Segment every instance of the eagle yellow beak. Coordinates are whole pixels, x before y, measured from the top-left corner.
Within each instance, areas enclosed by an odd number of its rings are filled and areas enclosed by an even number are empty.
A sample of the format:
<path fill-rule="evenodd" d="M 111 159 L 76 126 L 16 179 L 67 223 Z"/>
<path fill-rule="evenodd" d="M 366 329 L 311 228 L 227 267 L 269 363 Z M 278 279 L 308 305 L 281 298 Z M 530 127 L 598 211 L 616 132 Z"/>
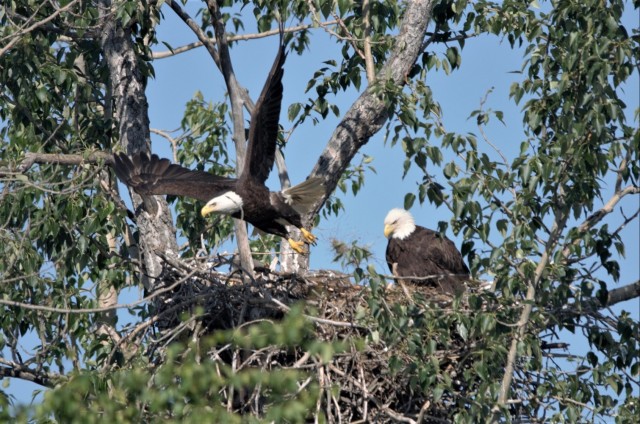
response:
<path fill-rule="evenodd" d="M 207 215 L 211 213 L 216 212 L 215 204 L 211 204 L 213 205 L 205 205 L 201 210 L 201 215 L 203 218 Z"/>
<path fill-rule="evenodd" d="M 393 225 L 386 224 L 384 227 L 384 235 L 387 239 L 393 233 L 394 229 Z"/>

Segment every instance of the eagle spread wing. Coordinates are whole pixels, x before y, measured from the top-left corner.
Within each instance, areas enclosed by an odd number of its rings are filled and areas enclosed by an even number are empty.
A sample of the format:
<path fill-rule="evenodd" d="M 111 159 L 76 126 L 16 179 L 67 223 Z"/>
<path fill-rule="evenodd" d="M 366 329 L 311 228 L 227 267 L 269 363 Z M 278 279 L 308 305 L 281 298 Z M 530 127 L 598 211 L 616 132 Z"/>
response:
<path fill-rule="evenodd" d="M 176 164 L 171 164 L 168 159 L 160 159 L 155 153 L 150 157 L 141 151 L 130 157 L 122 153 L 114 155 L 114 169 L 119 179 L 142 195 L 161 195 L 165 194 L 190 197 L 206 202 L 217 195 L 235 188 L 237 180 L 229 178 L 217 176 L 206 172 L 191 170 Z"/>
<path fill-rule="evenodd" d="M 279 50 L 260 96 L 255 105 L 251 118 L 245 164 L 240 179 L 244 180 L 250 178 L 254 181 L 262 184 L 266 181 L 273 166 L 276 148 L 283 91 L 282 77 L 284 72 L 283 67 L 286 57 L 281 33 L 281 38 Z"/>

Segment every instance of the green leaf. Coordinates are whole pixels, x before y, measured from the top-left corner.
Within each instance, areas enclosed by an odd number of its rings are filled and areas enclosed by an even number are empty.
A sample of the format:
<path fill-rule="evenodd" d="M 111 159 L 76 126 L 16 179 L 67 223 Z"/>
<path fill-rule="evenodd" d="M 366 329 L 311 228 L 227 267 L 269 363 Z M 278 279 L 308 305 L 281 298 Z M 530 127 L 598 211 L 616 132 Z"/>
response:
<path fill-rule="evenodd" d="M 404 199 L 404 209 L 409 210 L 413 205 L 416 198 L 415 194 L 411 193 L 406 193 Z"/>
<path fill-rule="evenodd" d="M 302 103 L 294 103 L 289 106 L 288 113 L 288 117 L 289 121 L 294 121 L 298 116 L 302 107 Z"/>
<path fill-rule="evenodd" d="M 457 166 L 454 162 L 450 162 L 444 167 L 443 171 L 444 175 L 447 179 L 451 179 L 457 176 L 458 174 L 458 170 Z"/>
<path fill-rule="evenodd" d="M 446 56 L 448 61 L 451 66 L 452 69 L 458 68 L 461 64 L 461 57 L 459 54 L 457 47 L 449 47 L 446 52 Z"/>
<path fill-rule="evenodd" d="M 344 17 L 352 8 L 352 0 L 338 0 L 338 5 L 339 15 L 340 17 Z"/>

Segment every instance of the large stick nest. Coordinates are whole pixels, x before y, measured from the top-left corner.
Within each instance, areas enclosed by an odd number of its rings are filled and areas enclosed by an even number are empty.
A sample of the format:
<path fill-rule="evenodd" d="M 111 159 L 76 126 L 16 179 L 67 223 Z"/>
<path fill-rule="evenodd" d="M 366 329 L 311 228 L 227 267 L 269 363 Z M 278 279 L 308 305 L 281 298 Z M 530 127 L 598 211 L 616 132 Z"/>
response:
<path fill-rule="evenodd" d="M 241 355 L 229 355 L 227 363 L 237 369 L 258 368 L 267 371 L 278 368 L 297 369 L 316 379 L 321 389 L 316 412 L 322 412 L 329 422 L 447 422 L 452 402 L 449 393 L 434 401 L 431 393 L 413 390 L 407 373 L 391 372 L 389 365 L 391 356 L 405 364 L 410 364 L 412 359 L 398 346 L 391 347 L 380 341 L 357 342 L 367 338 L 375 328 L 375 321 L 370 314 L 367 298 L 372 295 L 368 287 L 353 284 L 349 275 L 328 271 L 313 272 L 303 275 L 261 272 L 253 279 L 244 282 L 238 273 L 231 275 L 208 271 L 197 271 L 197 264 L 172 263 L 174 269 L 162 279 L 166 286 L 175 285 L 156 305 L 158 337 L 152 349 L 158 353 L 172 340 L 192 340 L 217 331 L 243 327 L 266 320 L 279 321 L 294 303 L 304 302 L 315 331 L 315 337 L 318 341 L 347 343 L 346 350 L 334 355 L 333 359 L 327 364 L 300 348 L 292 352 L 290 348 L 272 347 L 258 351 L 237 348 Z M 461 342 L 438 353 L 442 370 L 453 379 L 463 371 L 464 363 L 456 359 L 465 356 L 468 346 Z M 241 397 L 236 393 L 228 405 L 232 405 L 235 413 L 262 415 L 263 404 L 259 390 Z M 384 291 L 384 303 L 411 302 L 409 292 L 389 285 Z M 438 300 L 440 304 L 449 300 L 440 293 L 433 292 L 424 294 Z M 185 320 L 184 316 L 192 316 L 198 311 L 197 318 Z"/>

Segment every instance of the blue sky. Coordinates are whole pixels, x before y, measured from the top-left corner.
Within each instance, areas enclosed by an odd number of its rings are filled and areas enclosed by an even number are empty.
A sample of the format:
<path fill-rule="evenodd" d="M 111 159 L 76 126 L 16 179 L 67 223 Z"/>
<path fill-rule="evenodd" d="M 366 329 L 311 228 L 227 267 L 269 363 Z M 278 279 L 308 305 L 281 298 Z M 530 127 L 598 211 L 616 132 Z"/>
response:
<path fill-rule="evenodd" d="M 513 157 L 523 139 L 521 108 L 514 105 L 508 96 L 510 85 L 522 77 L 514 71 L 521 70 L 523 51 L 512 49 L 506 40 L 487 36 L 468 40 L 462 55 L 462 68 L 447 76 L 443 71 L 429 73 L 427 81 L 443 110 L 442 120 L 448 131 L 477 133 L 474 119 L 468 120 L 469 113 L 478 108 L 482 99 L 492 89 L 485 106 L 504 112 L 505 125 L 495 121 L 486 130 L 488 137 L 509 157 Z M 384 255 L 387 242 L 382 233 L 384 217 L 390 208 L 402 206 L 405 193 L 414 190 L 422 175 L 412 171 L 402 180 L 404 154 L 398 144 L 393 148 L 384 145 L 383 132 L 379 132 L 360 152 L 372 157 L 377 173 L 367 172 L 364 186 L 356 197 L 339 194 L 346 206 L 340 216 L 324 220 L 313 231 L 320 241 L 311 251 L 311 269 L 337 269 L 339 265 L 332 262 L 331 240 L 335 238 L 349 243 L 354 240 L 373 251 L 372 261 L 379 272 L 388 273 Z M 215 102 L 223 100 L 226 89 L 223 79 L 204 48 L 154 62 L 156 77 L 148 82 L 151 128 L 170 130 L 179 128 L 185 104 L 200 90 L 206 99 Z M 283 110 L 280 123 L 287 129 L 291 127 L 286 111 L 290 103 L 307 101 L 308 96 L 304 91 L 308 81 L 324 60 L 339 59 L 340 47 L 323 29 L 315 29 L 310 49 L 302 56 L 290 53 L 285 66 Z M 295 131 L 284 151 L 292 183 L 303 181 L 315 164 L 340 118 L 330 117 L 314 127 L 309 120 Z M 270 38 L 238 43 L 231 52 L 237 78 L 255 100 L 259 94 L 276 53 L 278 38 Z M 639 278 L 639 227 L 636 219 L 622 233 L 628 256 L 621 260 L 621 286 Z M 165 19 L 158 28 L 158 38 L 176 47 L 196 41 L 195 36 L 165 4 L 163 10 Z M 417 202 L 411 210 L 419 225 L 436 228 L 438 221 L 449 221 L 452 215 L 445 207 L 437 208 L 427 203 L 420 206 Z M 626 90 L 628 122 L 633 122 L 633 112 L 638 109 L 638 75 L 636 71 Z M 20 402 L 29 402 L 34 385 L 14 380 L 10 390 Z M 333 99 L 343 114 L 358 96 L 358 92 L 348 91 Z M 171 158 L 169 142 L 154 134 L 152 152 Z M 621 205 L 629 214 L 638 208 L 638 197 L 623 201 Z M 638 304 L 637 300 L 614 308 L 630 310 L 638 320 Z M 637 15 L 629 11 L 625 18 L 629 27 L 637 26 Z M 120 301 L 129 302 L 140 293 L 136 289 L 125 294 Z M 185 8 L 193 17 L 200 2 L 189 2 Z M 273 191 L 280 188 L 275 173 L 267 183 Z M 247 21 L 245 32 L 254 33 L 256 29 L 252 21 Z M 463 240 L 449 231 L 447 235 L 459 246 Z M 619 215 L 615 214 L 609 222 L 616 224 Z M 153 50 L 160 51 L 165 48 L 159 44 Z"/>

